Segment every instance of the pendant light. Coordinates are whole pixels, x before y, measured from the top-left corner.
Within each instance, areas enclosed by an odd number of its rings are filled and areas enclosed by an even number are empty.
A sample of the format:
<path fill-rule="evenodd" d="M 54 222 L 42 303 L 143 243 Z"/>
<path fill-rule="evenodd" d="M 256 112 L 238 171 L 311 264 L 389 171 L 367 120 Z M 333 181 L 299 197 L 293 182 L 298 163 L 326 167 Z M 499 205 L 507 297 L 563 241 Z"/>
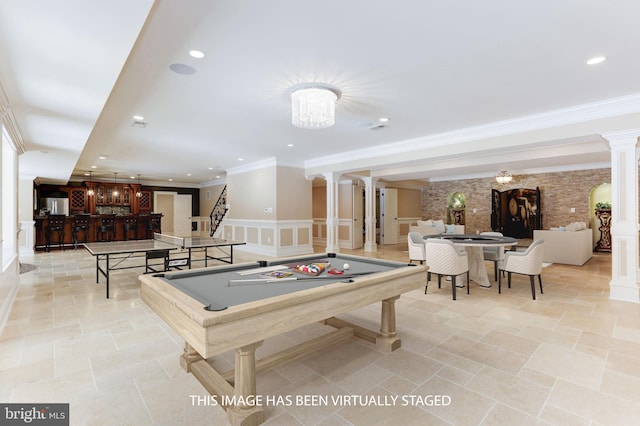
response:
<path fill-rule="evenodd" d="M 92 171 L 89 171 L 89 188 L 87 192 L 88 197 L 89 196 L 93 196 L 94 194 L 94 192 L 92 182 Z"/>
<path fill-rule="evenodd" d="M 140 174 L 137 174 L 138 180 L 138 188 L 135 195 L 136 197 L 140 198 L 142 195 L 140 183 Z"/>
<path fill-rule="evenodd" d="M 117 172 L 114 172 L 114 189 L 112 193 L 113 196 L 116 197 L 119 195 L 119 192 L 117 188 Z"/>

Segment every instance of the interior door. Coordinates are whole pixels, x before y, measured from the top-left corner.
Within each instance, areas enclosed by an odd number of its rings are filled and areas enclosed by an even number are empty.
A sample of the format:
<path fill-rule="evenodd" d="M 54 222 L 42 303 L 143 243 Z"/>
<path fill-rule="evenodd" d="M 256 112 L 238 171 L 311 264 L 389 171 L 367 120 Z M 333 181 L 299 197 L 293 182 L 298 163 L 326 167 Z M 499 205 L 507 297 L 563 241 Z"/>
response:
<path fill-rule="evenodd" d="M 192 198 L 191 194 L 176 194 L 174 198 L 174 232 L 175 236 L 184 237 L 191 237 L 192 233 Z"/>
<path fill-rule="evenodd" d="M 387 188 L 381 189 L 382 207 L 381 217 L 383 222 L 382 229 L 383 229 L 382 240 L 383 245 L 394 244 L 398 243 L 397 195 L 397 189 Z"/>
<path fill-rule="evenodd" d="M 357 186 L 353 186 L 352 198 L 353 212 L 352 240 L 353 244 L 352 249 L 358 249 L 363 247 L 364 219 L 364 191 L 362 187 Z"/>

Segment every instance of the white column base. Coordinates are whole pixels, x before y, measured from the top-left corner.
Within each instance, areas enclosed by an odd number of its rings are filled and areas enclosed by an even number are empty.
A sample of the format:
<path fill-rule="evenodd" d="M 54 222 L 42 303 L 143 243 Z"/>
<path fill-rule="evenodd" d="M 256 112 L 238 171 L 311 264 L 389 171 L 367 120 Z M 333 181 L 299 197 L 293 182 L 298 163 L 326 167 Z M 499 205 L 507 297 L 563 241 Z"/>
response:
<path fill-rule="evenodd" d="M 629 302 L 640 303 L 640 289 L 637 283 L 629 280 L 617 279 L 613 278 L 610 282 L 610 294 L 609 298 L 612 300 L 617 300 Z"/>
<path fill-rule="evenodd" d="M 337 246 L 327 246 L 325 249 L 326 253 L 338 253 L 340 252 L 340 248 Z"/>
<path fill-rule="evenodd" d="M 366 242 L 364 246 L 364 251 L 371 252 L 376 252 L 377 250 L 377 244 L 374 242 Z"/>

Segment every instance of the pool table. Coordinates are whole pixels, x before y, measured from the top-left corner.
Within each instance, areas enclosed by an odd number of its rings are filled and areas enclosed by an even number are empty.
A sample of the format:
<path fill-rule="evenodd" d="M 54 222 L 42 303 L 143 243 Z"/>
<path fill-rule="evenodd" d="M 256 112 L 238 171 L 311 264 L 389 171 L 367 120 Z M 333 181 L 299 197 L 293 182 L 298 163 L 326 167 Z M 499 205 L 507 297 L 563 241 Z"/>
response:
<path fill-rule="evenodd" d="M 401 342 L 396 332 L 395 317 L 395 302 L 401 294 L 424 286 L 426 278 L 426 266 L 348 255 L 330 253 L 302 256 L 251 263 L 235 264 L 195 270 L 140 276 L 142 300 L 178 333 L 185 341 L 185 348 L 180 360 L 182 367 L 196 377 L 210 393 L 220 399 L 232 398 L 234 403 L 224 406 L 231 424 L 258 424 L 264 422 L 264 409 L 260 406 L 251 404 L 252 399 L 246 397 L 256 395 L 256 372 L 278 367 L 315 352 L 333 343 L 356 336 L 372 342 L 381 350 L 390 352 L 400 347 Z M 315 322 L 319 322 L 334 327 L 334 331 L 260 360 L 256 361 L 255 351 L 265 339 Z M 334 316 L 374 303 L 381 301 L 381 326 L 377 332 L 344 321 Z M 211 357 L 230 350 L 235 350 L 235 370 L 219 373 L 206 360 Z M 319 275 L 314 276 L 299 272 L 295 265 L 323 264 L 324 269 Z M 328 273 L 332 268 L 339 274 L 333 275 Z M 285 275 L 278 279 L 272 275 Z"/>

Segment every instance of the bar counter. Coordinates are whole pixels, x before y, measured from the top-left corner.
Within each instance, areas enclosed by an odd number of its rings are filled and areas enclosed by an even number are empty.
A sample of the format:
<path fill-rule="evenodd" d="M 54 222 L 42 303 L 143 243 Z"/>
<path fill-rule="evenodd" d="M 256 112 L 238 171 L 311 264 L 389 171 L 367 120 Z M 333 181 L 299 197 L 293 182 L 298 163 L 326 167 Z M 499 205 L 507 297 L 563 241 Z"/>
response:
<path fill-rule="evenodd" d="M 152 239 L 154 232 L 161 232 L 160 222 L 161 214 L 155 214 L 138 214 L 116 215 L 114 223 L 115 227 L 115 234 L 111 241 L 120 241 L 138 239 Z M 50 244 L 52 249 L 74 247 L 73 231 L 75 224 L 75 215 L 65 216 L 64 229 L 64 237 L 62 247 L 58 241 L 58 235 L 55 231 L 52 235 Z M 99 231 L 101 215 L 89 215 L 89 227 L 85 234 L 82 230 L 78 234 L 78 243 L 102 241 Z M 35 250 L 46 250 L 46 245 L 45 231 L 49 224 L 49 216 L 34 216 L 35 226 Z M 133 219 L 137 226 L 137 232 L 132 230 L 125 233 L 125 223 L 129 219 Z M 157 222 L 157 226 L 152 229 L 151 223 Z"/>

